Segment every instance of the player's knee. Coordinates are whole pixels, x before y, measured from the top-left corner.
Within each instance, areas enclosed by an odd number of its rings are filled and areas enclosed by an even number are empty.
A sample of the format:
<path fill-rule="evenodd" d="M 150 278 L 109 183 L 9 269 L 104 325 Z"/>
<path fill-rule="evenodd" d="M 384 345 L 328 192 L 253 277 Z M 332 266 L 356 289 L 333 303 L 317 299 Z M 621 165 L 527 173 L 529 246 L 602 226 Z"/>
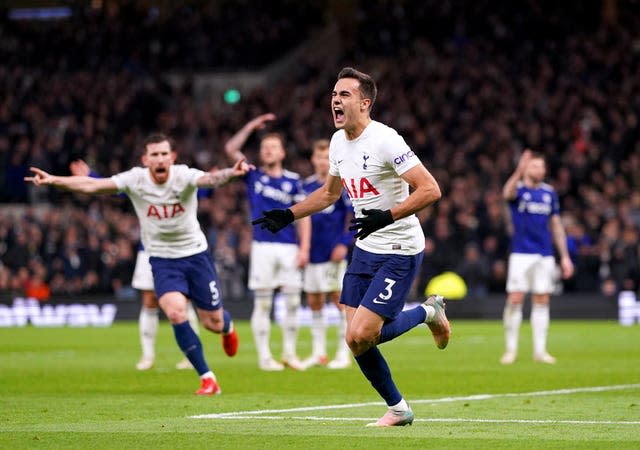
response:
<path fill-rule="evenodd" d="M 254 309 L 256 313 L 270 314 L 272 306 L 273 301 L 272 296 L 260 295 L 256 294 L 254 304 Z"/>
<path fill-rule="evenodd" d="M 173 324 L 177 324 L 182 323 L 188 320 L 187 314 L 184 310 L 177 308 L 164 308 L 164 312 L 168 320 Z"/>
<path fill-rule="evenodd" d="M 159 304 L 158 300 L 153 291 L 142 291 L 142 302 L 144 307 L 149 308 L 156 308 L 160 305 Z"/>
<path fill-rule="evenodd" d="M 507 299 L 507 303 L 514 305 L 522 304 L 524 302 L 525 294 L 526 293 L 514 292 L 513 292 L 508 295 Z"/>
<path fill-rule="evenodd" d="M 294 309 L 298 308 L 301 304 L 301 293 L 300 289 L 296 288 L 289 287 L 285 287 L 282 291 L 285 301 L 286 307 L 289 309 Z"/>
<path fill-rule="evenodd" d="M 345 339 L 347 344 L 351 350 L 354 355 L 358 355 L 363 353 L 367 350 L 375 345 L 378 337 L 364 329 L 353 329 L 348 332 Z"/>

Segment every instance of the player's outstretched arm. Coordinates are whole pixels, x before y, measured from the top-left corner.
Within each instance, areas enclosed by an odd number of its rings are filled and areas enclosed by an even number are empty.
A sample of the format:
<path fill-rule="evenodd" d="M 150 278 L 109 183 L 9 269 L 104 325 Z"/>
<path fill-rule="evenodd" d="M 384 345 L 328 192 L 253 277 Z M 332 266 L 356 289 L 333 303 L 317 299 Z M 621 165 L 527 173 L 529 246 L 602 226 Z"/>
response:
<path fill-rule="evenodd" d="M 215 171 L 211 171 L 202 176 L 197 180 L 196 185 L 199 187 L 219 187 L 231 181 L 236 178 L 246 175 L 250 170 L 254 170 L 255 166 L 246 163 L 245 159 L 243 158 L 235 162 L 233 167 Z"/>
<path fill-rule="evenodd" d="M 324 209 L 333 204 L 339 199 L 343 188 L 341 178 L 329 174 L 326 179 L 324 185 L 314 191 L 310 194 L 302 201 L 293 205 L 291 210 L 295 219 L 299 219 L 308 216 Z"/>
<path fill-rule="evenodd" d="M 112 194 L 117 192 L 117 185 L 109 178 L 93 178 L 86 176 L 58 176 L 52 175 L 43 170 L 32 166 L 30 169 L 34 174 L 33 176 L 25 177 L 23 181 L 32 183 L 37 186 L 48 185 L 61 189 L 79 193 L 92 194 Z"/>
<path fill-rule="evenodd" d="M 342 184 L 339 177 L 328 175 L 327 179 L 324 185 L 313 192 L 300 202 L 287 209 L 275 209 L 262 212 L 263 216 L 252 221 L 252 225 L 259 225 L 263 229 L 267 229 L 273 233 L 276 233 L 297 219 L 305 217 L 324 209 L 338 200 L 342 191 Z"/>
<path fill-rule="evenodd" d="M 274 113 L 267 113 L 256 117 L 248 122 L 225 143 L 225 153 L 231 161 L 236 161 L 245 158 L 241 150 L 244 145 L 252 133 L 257 130 L 265 128 L 267 122 L 275 121 L 276 117 Z"/>

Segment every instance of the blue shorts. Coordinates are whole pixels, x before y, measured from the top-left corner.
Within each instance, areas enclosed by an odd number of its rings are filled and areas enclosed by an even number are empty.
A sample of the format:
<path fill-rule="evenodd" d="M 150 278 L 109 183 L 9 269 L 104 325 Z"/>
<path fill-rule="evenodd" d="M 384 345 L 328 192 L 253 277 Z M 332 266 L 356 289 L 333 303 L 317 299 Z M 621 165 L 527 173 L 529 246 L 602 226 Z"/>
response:
<path fill-rule="evenodd" d="M 222 305 L 222 295 L 220 289 L 220 285 L 211 256 L 207 251 L 194 255 L 181 258 L 172 258 L 150 257 L 150 262 L 152 269 L 156 296 L 159 298 L 167 292 L 180 292 L 193 301 L 196 307 L 210 311 L 220 309 Z"/>
<path fill-rule="evenodd" d="M 375 254 L 355 247 L 353 253 L 351 262 L 344 277 L 343 288 L 340 303 L 356 308 L 361 305 L 387 319 L 394 319 L 403 309 L 406 299 L 423 259 L 423 252 L 412 256 L 388 254 Z"/>

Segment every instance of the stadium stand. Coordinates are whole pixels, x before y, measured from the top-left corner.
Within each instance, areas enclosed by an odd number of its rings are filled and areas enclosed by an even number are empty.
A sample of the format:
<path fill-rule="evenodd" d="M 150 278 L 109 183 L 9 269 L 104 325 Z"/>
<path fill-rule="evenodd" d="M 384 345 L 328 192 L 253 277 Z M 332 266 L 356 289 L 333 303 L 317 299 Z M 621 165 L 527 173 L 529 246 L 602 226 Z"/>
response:
<path fill-rule="evenodd" d="M 82 158 L 104 175 L 138 164 L 140 154 L 134 150 L 146 133 L 158 129 L 176 138 L 180 161 L 205 169 L 224 163 L 222 146 L 234 131 L 256 114 L 272 111 L 279 117 L 274 127 L 288 135 L 289 168 L 308 175 L 310 142 L 333 133 L 328 107 L 335 75 L 343 65 L 353 65 L 373 74 L 383 87 L 372 116 L 399 129 L 442 185 L 443 201 L 420 216 L 428 239 L 423 270 L 415 292 L 419 295 L 433 275 L 451 269 L 472 275 L 476 293 L 503 292 L 509 232 L 500 191 L 521 150 L 529 146 L 544 153 L 550 165 L 549 179 L 558 189 L 577 274 L 558 289 L 613 294 L 620 290 L 637 290 L 640 277 L 640 39 L 640 6 L 633 1 L 499 3 L 488 1 L 401 1 L 299 2 L 282 0 L 262 5 L 251 2 L 252 14 L 245 13 L 249 2 L 222 1 L 178 7 L 145 7 L 145 2 L 105 2 L 102 9 L 74 7 L 70 18 L 47 22 L 10 20 L 8 10 L 0 11 L 0 200 L 0 293 L 22 295 L 29 286 L 46 283 L 52 295 L 118 291 L 125 284 L 138 237 L 135 217 L 126 202 L 118 198 L 88 199 L 59 192 L 29 189 L 22 181 L 30 165 L 65 174 L 72 159 Z M 244 298 L 250 233 L 241 184 L 222 188 L 200 202 L 200 215 L 229 297 Z M 284 65 L 265 84 L 243 92 L 239 103 L 225 105 L 218 90 L 194 94 L 193 76 L 224 71 L 259 71 L 276 64 L 319 29 L 336 27 L 337 38 L 330 59 L 323 48 L 307 47 L 303 55 Z M 251 140 L 246 153 L 255 157 L 256 141 Z"/>

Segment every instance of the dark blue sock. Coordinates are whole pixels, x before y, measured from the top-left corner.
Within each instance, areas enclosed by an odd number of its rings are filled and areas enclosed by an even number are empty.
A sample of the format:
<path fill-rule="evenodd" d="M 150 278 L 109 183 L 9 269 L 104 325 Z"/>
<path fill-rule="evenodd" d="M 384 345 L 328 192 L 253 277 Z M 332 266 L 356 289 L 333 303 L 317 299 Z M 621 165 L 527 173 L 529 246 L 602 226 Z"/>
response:
<path fill-rule="evenodd" d="M 401 401 L 402 397 L 393 381 L 388 365 L 377 347 L 373 347 L 364 353 L 354 357 L 364 375 L 369 380 L 371 384 L 386 402 L 388 406 L 392 406 Z"/>
<path fill-rule="evenodd" d="M 173 327 L 175 338 L 180 348 L 199 374 L 202 375 L 210 370 L 205 360 L 201 342 L 198 336 L 191 327 L 188 321 L 186 321 L 180 324 L 173 324 Z"/>
<path fill-rule="evenodd" d="M 417 307 L 400 313 L 395 319 L 384 324 L 381 330 L 381 332 L 379 344 L 389 341 L 413 328 L 426 320 L 426 310 L 421 306 L 417 306 Z"/>
<path fill-rule="evenodd" d="M 222 333 L 225 334 L 229 332 L 230 331 L 231 323 L 232 319 L 230 314 L 227 310 L 223 310 L 223 320 L 224 324 L 223 326 Z"/>

